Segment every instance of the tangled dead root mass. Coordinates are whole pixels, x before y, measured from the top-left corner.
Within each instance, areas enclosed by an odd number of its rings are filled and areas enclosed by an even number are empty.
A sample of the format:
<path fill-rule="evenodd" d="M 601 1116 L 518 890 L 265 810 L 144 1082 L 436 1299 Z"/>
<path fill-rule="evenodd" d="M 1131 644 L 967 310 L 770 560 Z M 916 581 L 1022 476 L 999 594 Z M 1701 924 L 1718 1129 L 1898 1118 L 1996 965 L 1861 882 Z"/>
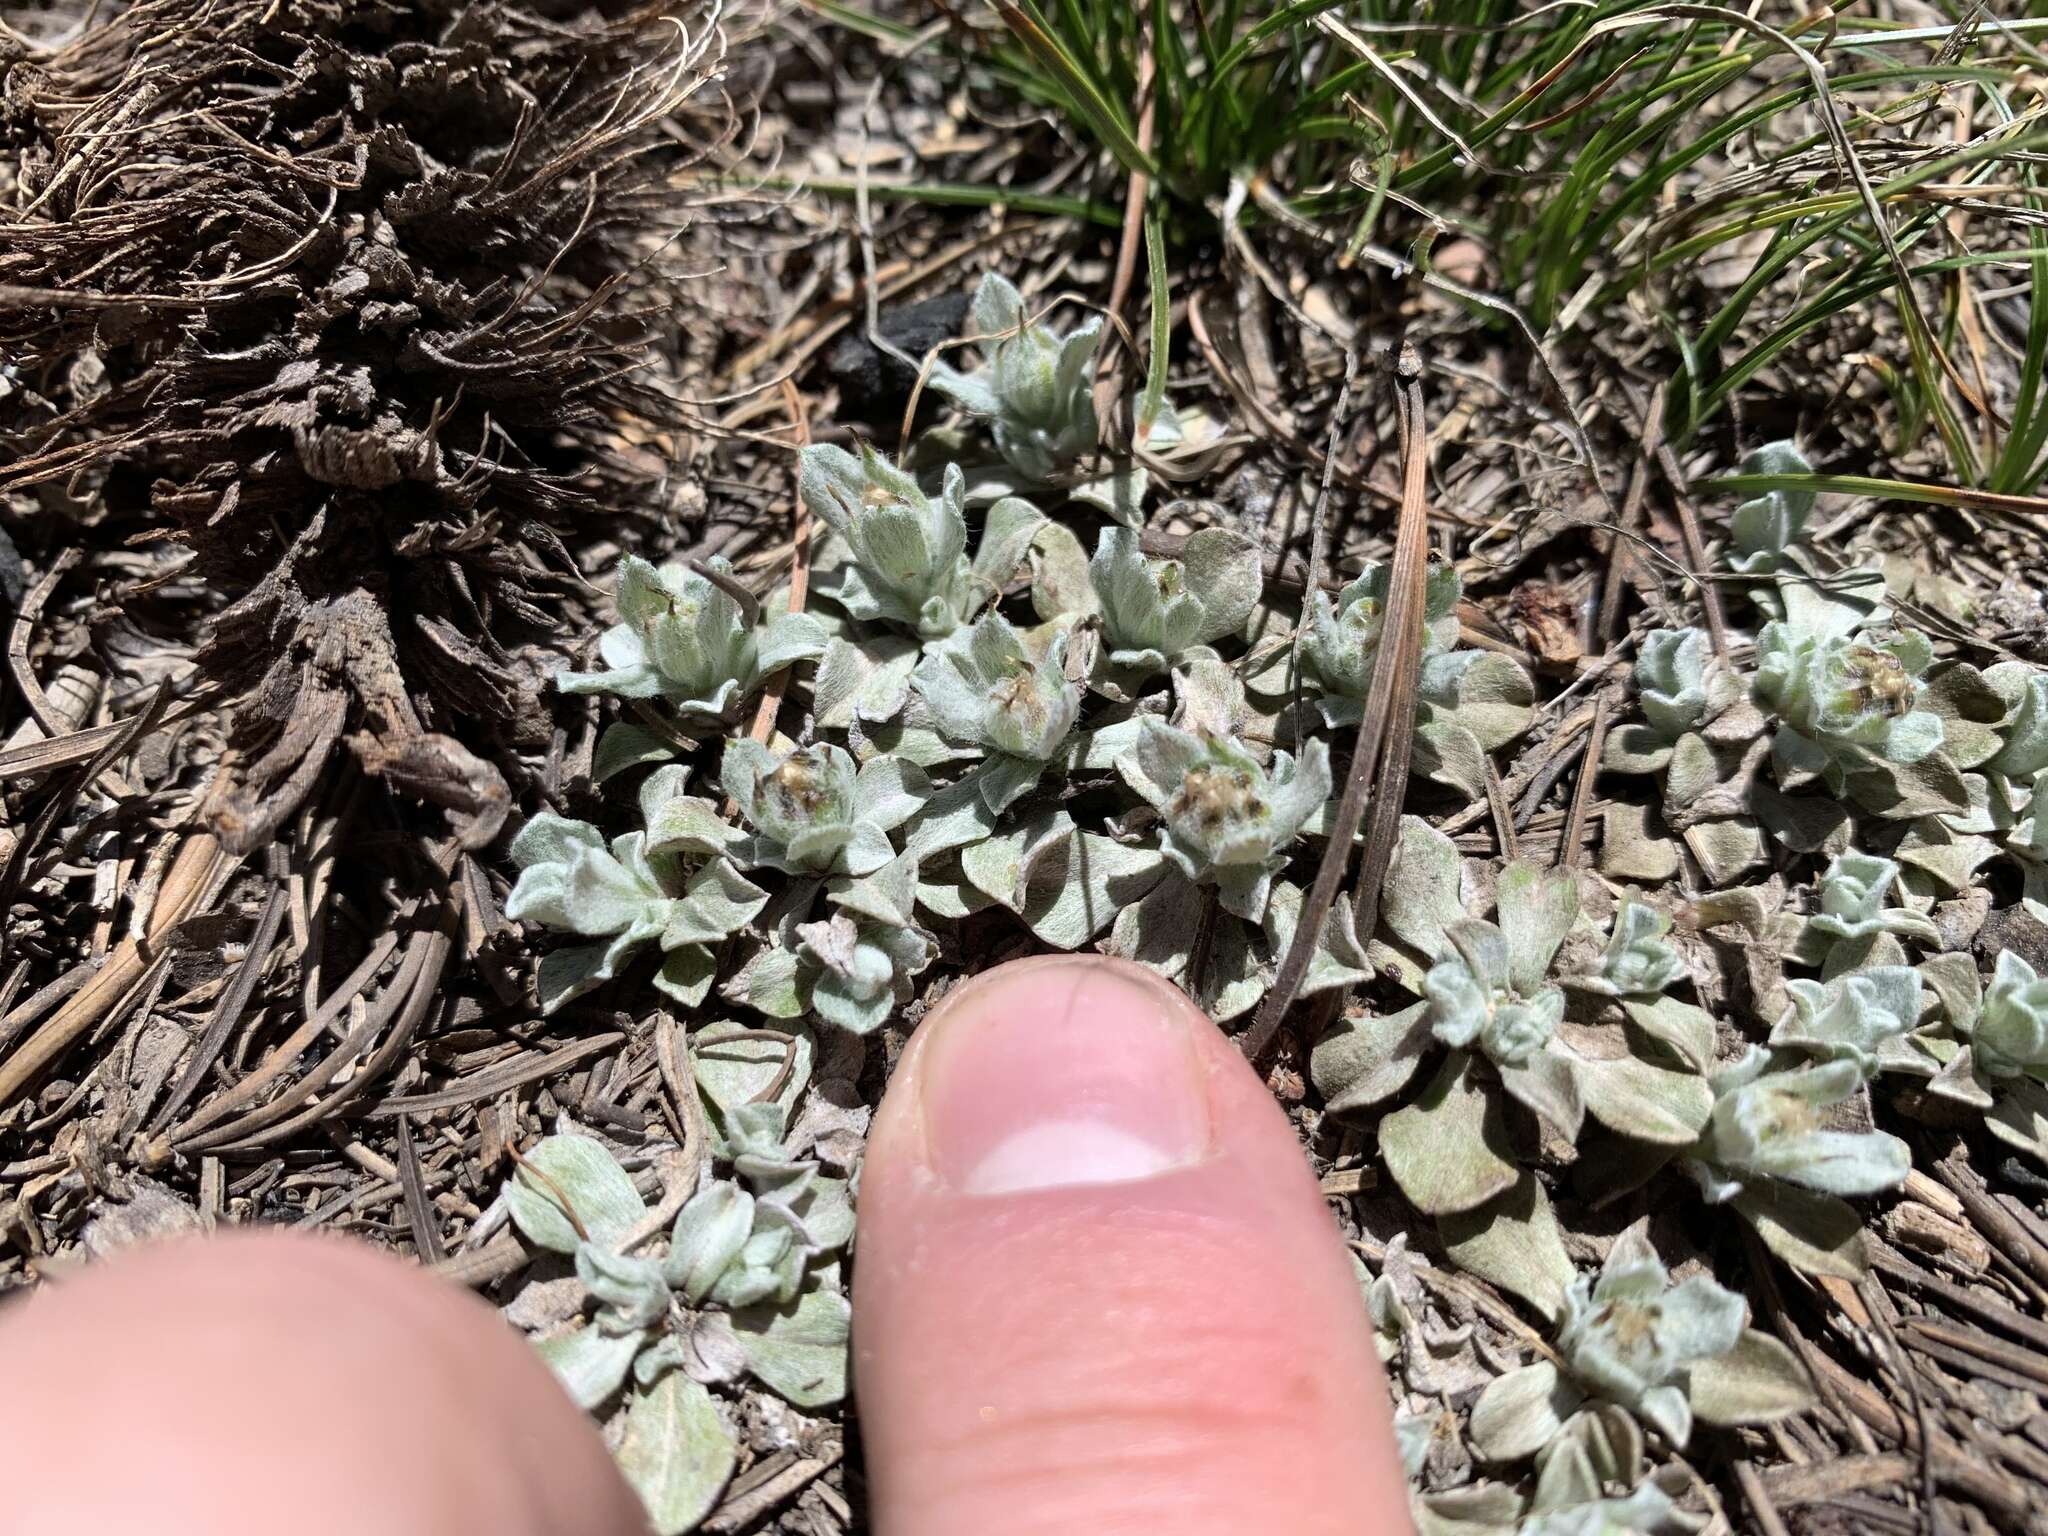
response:
<path fill-rule="evenodd" d="M 0 191 L 0 350 L 14 365 L 0 399 L 0 489 L 61 481 L 98 502 L 94 514 L 188 543 L 203 574 L 228 598 L 203 651 L 209 673 L 239 694 L 236 780 L 214 803 L 217 831 L 238 850 L 269 839 L 345 739 L 368 770 L 446 808 L 467 846 L 487 842 L 510 809 L 505 776 L 484 752 L 546 732 L 537 676 L 516 647 L 549 621 L 536 592 L 572 568 L 555 530 L 580 514 L 632 505 L 649 473 L 619 450 L 620 423 L 661 419 L 663 399 L 643 376 L 660 311 L 654 261 L 676 218 L 661 183 L 692 142 L 675 117 L 721 62 L 714 14 L 687 27 L 647 7 L 598 13 L 442 0 L 146 0 L 41 56 L 0 33 L 0 156 L 18 167 Z"/>

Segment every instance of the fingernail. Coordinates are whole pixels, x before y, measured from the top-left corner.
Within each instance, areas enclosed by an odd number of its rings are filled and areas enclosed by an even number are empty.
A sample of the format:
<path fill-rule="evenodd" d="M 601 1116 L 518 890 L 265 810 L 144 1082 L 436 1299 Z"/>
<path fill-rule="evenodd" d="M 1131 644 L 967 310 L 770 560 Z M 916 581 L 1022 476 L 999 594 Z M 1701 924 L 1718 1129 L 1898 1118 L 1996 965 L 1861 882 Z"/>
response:
<path fill-rule="evenodd" d="M 928 1156 L 938 1177 L 967 1193 L 990 1194 L 1143 1179 L 1200 1160 L 1212 1140 L 1206 1077 L 1192 1030 L 1207 1025 L 1165 984 L 1093 958 L 1065 957 L 1016 969 L 966 990 L 937 1016 L 918 1066 Z"/>

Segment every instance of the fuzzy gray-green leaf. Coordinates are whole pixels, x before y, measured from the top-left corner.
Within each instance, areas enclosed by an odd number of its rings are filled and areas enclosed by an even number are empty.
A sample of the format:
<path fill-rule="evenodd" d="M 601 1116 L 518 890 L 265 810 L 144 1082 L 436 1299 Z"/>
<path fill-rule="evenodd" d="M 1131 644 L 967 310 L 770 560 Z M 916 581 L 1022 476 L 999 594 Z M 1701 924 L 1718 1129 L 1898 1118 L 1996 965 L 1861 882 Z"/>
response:
<path fill-rule="evenodd" d="M 1381 1154 L 1398 1186 L 1420 1212 L 1441 1216 L 1478 1207 L 1514 1185 L 1520 1172 L 1513 1159 L 1499 1100 L 1478 1081 L 1479 1066 L 1464 1053 L 1453 1052 L 1418 1101 L 1382 1119 L 1379 1134 Z"/>
<path fill-rule="evenodd" d="M 621 1472 L 639 1496 L 657 1536 L 676 1536 L 695 1527 L 714 1507 L 736 1464 L 737 1447 L 706 1387 L 673 1370 L 630 1399 L 615 1459 Z"/>
<path fill-rule="evenodd" d="M 530 1241 L 563 1254 L 574 1254 L 582 1240 L 564 1207 L 565 1201 L 592 1242 L 611 1247 L 646 1216 L 646 1208 L 629 1177 L 609 1150 L 593 1138 L 572 1134 L 545 1137 L 526 1154 L 508 1184 L 506 1197 L 513 1221 Z"/>

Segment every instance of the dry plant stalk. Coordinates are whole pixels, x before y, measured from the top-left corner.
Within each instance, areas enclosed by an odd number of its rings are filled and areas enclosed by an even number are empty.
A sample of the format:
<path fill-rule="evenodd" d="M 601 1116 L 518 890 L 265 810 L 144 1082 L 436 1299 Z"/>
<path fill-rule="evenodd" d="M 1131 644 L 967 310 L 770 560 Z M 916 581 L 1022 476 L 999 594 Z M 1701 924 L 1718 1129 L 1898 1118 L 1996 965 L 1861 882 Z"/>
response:
<path fill-rule="evenodd" d="M 1396 360 L 1396 396 L 1402 432 L 1404 479 L 1382 642 L 1375 661 L 1371 701 L 1361 723 L 1323 859 L 1271 989 L 1241 1043 L 1247 1057 L 1257 1061 L 1272 1042 L 1305 977 L 1349 862 L 1350 849 L 1370 797 L 1375 805 L 1357 885 L 1356 931 L 1369 936 L 1377 922 L 1380 886 L 1392 855 L 1413 744 L 1423 643 L 1424 590 L 1428 548 L 1426 483 L 1427 433 L 1422 409 L 1419 359 L 1406 344 Z"/>
<path fill-rule="evenodd" d="M 125 938 L 79 991 L 0 1063 L 0 1110 L 12 1105 L 56 1059 L 116 1006 L 158 958 L 161 944 L 183 920 L 197 911 L 237 861 L 210 832 L 198 832 L 186 838 L 170 868 L 153 909 L 145 939 Z"/>

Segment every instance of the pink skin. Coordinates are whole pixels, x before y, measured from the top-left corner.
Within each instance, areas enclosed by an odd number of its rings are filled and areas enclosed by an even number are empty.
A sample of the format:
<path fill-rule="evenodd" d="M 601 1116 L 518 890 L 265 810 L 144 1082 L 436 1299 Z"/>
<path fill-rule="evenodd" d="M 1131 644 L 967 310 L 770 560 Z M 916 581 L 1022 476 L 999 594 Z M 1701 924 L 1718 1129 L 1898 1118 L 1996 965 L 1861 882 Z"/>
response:
<path fill-rule="evenodd" d="M 999 968 L 953 993 L 915 1035 L 877 1116 L 862 1179 L 855 1305 L 856 1390 L 878 1536 L 975 1536 L 1389 1532 L 1407 1530 L 1405 1494 L 1363 1303 L 1295 1135 L 1236 1050 L 1175 990 L 1133 966 L 1054 956 Z M 361 1245 L 274 1232 L 165 1243 L 0 1308 L 0 1536 L 146 1529 L 158 1536 L 471 1536 L 626 1536 L 645 1527 L 598 1438 L 520 1338 L 479 1301 Z"/>
<path fill-rule="evenodd" d="M 1407 1529 L 1405 1489 L 1390 1429 L 1388 1399 L 1359 1290 L 1295 1135 L 1239 1052 L 1176 990 L 1134 965 L 1052 956 L 997 969 L 955 992 L 914 1036 L 875 1121 L 862 1180 L 855 1290 L 855 1369 L 876 1530 L 886 1536 L 1172 1532 L 1176 1536 L 1393 1532 Z"/>
<path fill-rule="evenodd" d="M 255 1230 L 165 1243 L 93 1268 L 0 1311 L 0 1488 L 0 1534 L 48 1536 L 150 1531 L 155 1536 L 429 1536 L 490 1532 L 492 1536 L 638 1536 L 645 1528 L 637 1503 L 586 1422 L 525 1343 L 480 1301 L 360 1242 Z"/>

